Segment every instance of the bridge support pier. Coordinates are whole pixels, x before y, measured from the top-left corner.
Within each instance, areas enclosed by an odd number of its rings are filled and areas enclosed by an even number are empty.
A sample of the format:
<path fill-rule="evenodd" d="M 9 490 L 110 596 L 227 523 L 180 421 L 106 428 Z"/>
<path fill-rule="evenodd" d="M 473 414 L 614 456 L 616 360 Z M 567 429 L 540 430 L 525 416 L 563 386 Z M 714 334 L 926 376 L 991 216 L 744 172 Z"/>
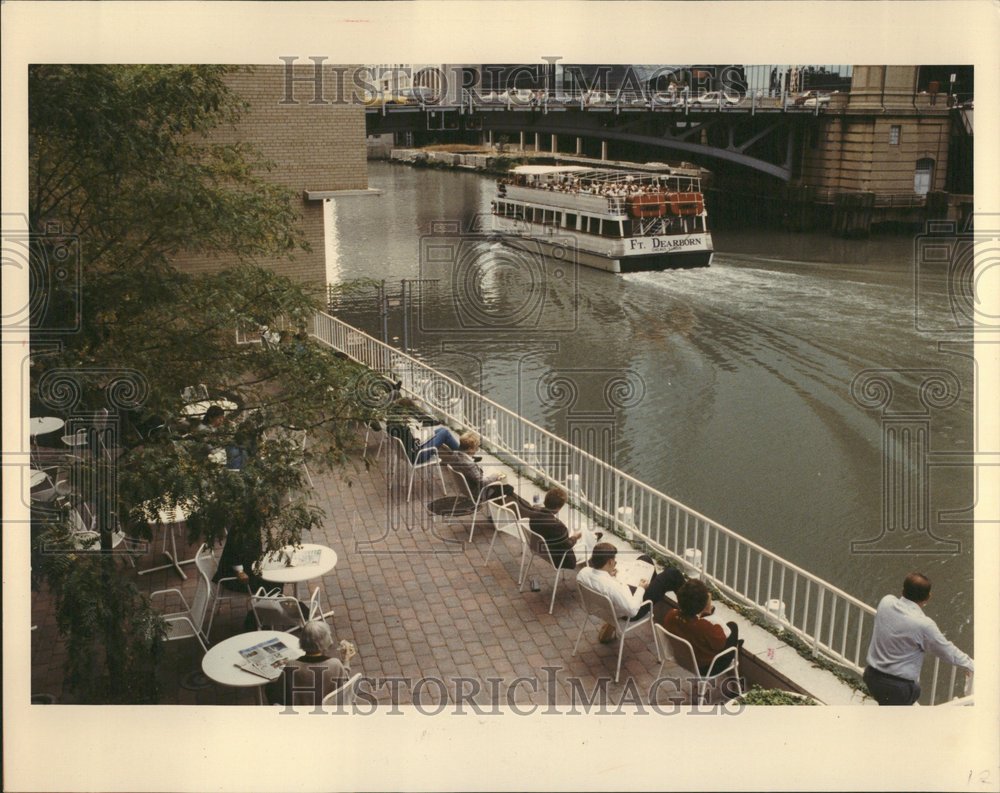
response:
<path fill-rule="evenodd" d="M 493 129 L 487 131 L 487 145 L 492 149 L 494 142 Z"/>
<path fill-rule="evenodd" d="M 576 139 L 575 150 L 575 154 L 578 156 L 582 155 L 583 151 L 583 142 L 582 138 L 578 136 Z"/>
<path fill-rule="evenodd" d="M 552 134 L 550 144 L 552 154 L 558 153 L 558 138 L 556 134 Z"/>
<path fill-rule="evenodd" d="M 835 198 L 832 231 L 836 236 L 849 237 L 864 237 L 869 235 L 872 219 L 875 195 L 873 192 L 860 192 L 858 193 L 838 193 Z"/>
<path fill-rule="evenodd" d="M 540 134 L 536 132 L 534 135 L 534 150 L 536 153 L 540 151 Z"/>
<path fill-rule="evenodd" d="M 519 134 L 519 150 L 523 152 L 525 148 L 525 134 L 522 130 Z"/>
<path fill-rule="evenodd" d="M 601 153 L 600 160 L 608 160 L 607 141 L 601 141 Z"/>

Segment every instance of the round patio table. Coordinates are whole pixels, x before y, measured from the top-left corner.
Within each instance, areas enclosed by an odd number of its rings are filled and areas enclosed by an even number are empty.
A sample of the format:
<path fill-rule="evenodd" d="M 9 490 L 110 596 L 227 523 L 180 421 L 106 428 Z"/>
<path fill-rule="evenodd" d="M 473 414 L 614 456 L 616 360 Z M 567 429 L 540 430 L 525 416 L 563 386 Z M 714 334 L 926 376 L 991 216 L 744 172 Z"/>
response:
<path fill-rule="evenodd" d="M 225 411 L 229 412 L 237 409 L 238 405 L 236 403 L 226 399 L 217 399 L 213 400 L 203 400 L 187 404 L 181 409 L 184 416 L 193 418 L 194 417 L 203 416 L 211 406 L 219 406 Z"/>
<path fill-rule="evenodd" d="M 298 637 L 291 633 L 269 630 L 263 630 L 238 634 L 213 645 L 202 658 L 202 670 L 207 677 L 219 684 L 236 688 L 244 688 L 257 687 L 259 704 L 264 705 L 262 688 L 272 681 L 237 666 L 243 659 L 240 651 L 274 639 L 280 640 L 292 652 L 293 658 L 301 654 Z"/>
<path fill-rule="evenodd" d="M 182 569 L 183 565 L 193 563 L 196 559 L 179 560 L 176 545 L 175 531 L 177 524 L 185 522 L 187 518 L 183 502 L 159 510 L 156 523 L 149 521 L 151 525 L 161 524 L 164 528 L 162 553 L 169 560 L 167 564 L 139 571 L 138 576 L 164 569 L 171 568 L 175 569 L 182 578 L 186 580 L 187 576 Z"/>
<path fill-rule="evenodd" d="M 65 426 L 65 421 L 57 417 L 32 417 L 29 421 L 29 435 L 33 438 L 39 435 L 47 434 L 61 429 Z"/>
<path fill-rule="evenodd" d="M 298 597 L 298 584 L 320 577 L 320 585 L 326 595 L 322 577 L 336 566 L 338 559 L 337 552 L 327 546 L 306 543 L 299 547 L 287 546 L 265 558 L 261 564 L 261 578 L 271 583 L 282 584 L 291 583 L 296 586 L 296 597 Z M 333 610 L 322 613 L 325 619 L 332 614 Z"/>

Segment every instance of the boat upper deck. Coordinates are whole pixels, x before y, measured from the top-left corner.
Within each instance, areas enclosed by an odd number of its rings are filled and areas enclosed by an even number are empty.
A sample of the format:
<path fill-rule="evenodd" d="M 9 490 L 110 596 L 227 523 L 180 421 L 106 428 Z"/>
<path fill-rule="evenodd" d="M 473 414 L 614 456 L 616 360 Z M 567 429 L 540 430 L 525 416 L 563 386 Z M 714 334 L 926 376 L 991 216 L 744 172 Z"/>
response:
<path fill-rule="evenodd" d="M 512 169 L 509 176 L 497 180 L 497 194 L 499 199 L 552 207 L 620 220 L 628 218 L 628 202 L 633 201 L 657 200 L 663 202 L 667 193 L 699 194 L 701 190 L 700 169 L 673 168 L 663 165 L 657 170 L 598 168 L 569 165 L 556 166 L 540 165 L 524 165 Z"/>

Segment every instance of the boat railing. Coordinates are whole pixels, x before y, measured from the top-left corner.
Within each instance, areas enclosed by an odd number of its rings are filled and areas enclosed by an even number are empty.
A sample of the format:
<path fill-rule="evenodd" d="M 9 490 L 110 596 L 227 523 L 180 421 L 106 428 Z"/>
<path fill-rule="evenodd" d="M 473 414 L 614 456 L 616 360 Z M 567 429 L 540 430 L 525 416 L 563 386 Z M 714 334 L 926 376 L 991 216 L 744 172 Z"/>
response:
<path fill-rule="evenodd" d="M 403 382 L 403 390 L 454 426 L 472 429 L 482 437 L 483 446 L 522 475 L 547 485 L 553 483 L 566 487 L 574 509 L 702 579 L 776 629 L 797 638 L 813 655 L 826 657 L 859 674 L 863 671 L 875 609 L 839 588 L 535 424 L 416 359 L 323 312 L 316 313 L 313 332 L 318 340 L 382 375 Z M 965 677 L 952 665 L 950 675 L 938 659 L 926 665 L 922 687 L 924 704 L 939 704 L 967 694 Z"/>
<path fill-rule="evenodd" d="M 504 190 L 504 198 L 559 208 L 579 212 L 590 212 L 595 214 L 614 213 L 613 207 L 619 207 L 618 214 L 624 214 L 624 204 L 612 204 L 610 197 L 578 191 L 567 191 L 549 190 L 532 186 L 507 184 Z"/>
<path fill-rule="evenodd" d="M 608 213 L 614 215 L 622 215 L 626 214 L 626 198 L 622 196 L 607 196 Z"/>

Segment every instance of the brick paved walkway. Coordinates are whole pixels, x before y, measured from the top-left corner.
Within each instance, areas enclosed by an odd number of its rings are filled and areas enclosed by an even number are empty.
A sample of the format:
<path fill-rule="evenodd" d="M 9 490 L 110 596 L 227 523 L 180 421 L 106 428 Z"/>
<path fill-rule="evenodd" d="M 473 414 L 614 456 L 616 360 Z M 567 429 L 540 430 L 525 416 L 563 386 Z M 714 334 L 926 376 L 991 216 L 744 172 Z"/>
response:
<path fill-rule="evenodd" d="M 446 519 L 433 516 L 425 505 L 441 495 L 439 482 L 419 479 L 410 504 L 405 501 L 405 479 L 395 475 L 384 459 L 367 471 L 359 451 L 344 470 L 312 471 L 315 502 L 327 512 L 323 527 L 302 540 L 332 546 L 340 556 L 338 564 L 324 579 L 327 607 L 335 610 L 332 622 L 335 638 L 352 640 L 359 651 L 351 666 L 371 679 L 363 686 L 381 704 L 417 704 L 432 709 L 445 696 L 454 704 L 458 687 L 480 705 L 569 703 L 572 688 L 588 698 L 600 679 L 613 705 L 633 688 L 644 703 L 659 667 L 649 626 L 631 633 L 626 640 L 620 684 L 613 683 L 617 646 L 597 643 L 597 620 L 589 622 L 576 657 L 571 655 L 583 615 L 572 573 L 561 578 L 553 615 L 548 614 L 553 574 L 536 560 L 531 571 L 542 590 L 519 593 L 516 580 L 521 550 L 513 538 L 500 534 L 489 564 L 484 563 L 493 529 L 488 517 L 478 519 L 473 541 L 468 543 L 469 517 Z M 257 704 L 255 691 L 231 689 L 190 678 L 200 667 L 201 649 L 193 639 L 167 643 L 161 673 L 163 704 Z M 50 693 L 61 702 L 74 701 L 62 685 L 63 649 L 57 635 L 49 598 L 43 592 L 33 597 L 32 693 Z M 183 582 L 173 569 L 141 576 L 127 569 L 143 592 L 179 586 L 187 598 L 195 589 L 195 567 L 187 565 L 188 580 Z M 222 605 L 212 630 L 212 643 L 241 632 L 246 610 L 245 598 Z M 678 691 L 667 682 L 656 694 L 660 703 L 679 702 Z M 138 563 L 138 569 L 159 564 L 158 541 Z M 664 676 L 681 675 L 680 669 L 667 665 Z M 197 549 L 189 547 L 182 556 L 189 559 Z M 448 492 L 458 492 L 451 481 Z"/>

